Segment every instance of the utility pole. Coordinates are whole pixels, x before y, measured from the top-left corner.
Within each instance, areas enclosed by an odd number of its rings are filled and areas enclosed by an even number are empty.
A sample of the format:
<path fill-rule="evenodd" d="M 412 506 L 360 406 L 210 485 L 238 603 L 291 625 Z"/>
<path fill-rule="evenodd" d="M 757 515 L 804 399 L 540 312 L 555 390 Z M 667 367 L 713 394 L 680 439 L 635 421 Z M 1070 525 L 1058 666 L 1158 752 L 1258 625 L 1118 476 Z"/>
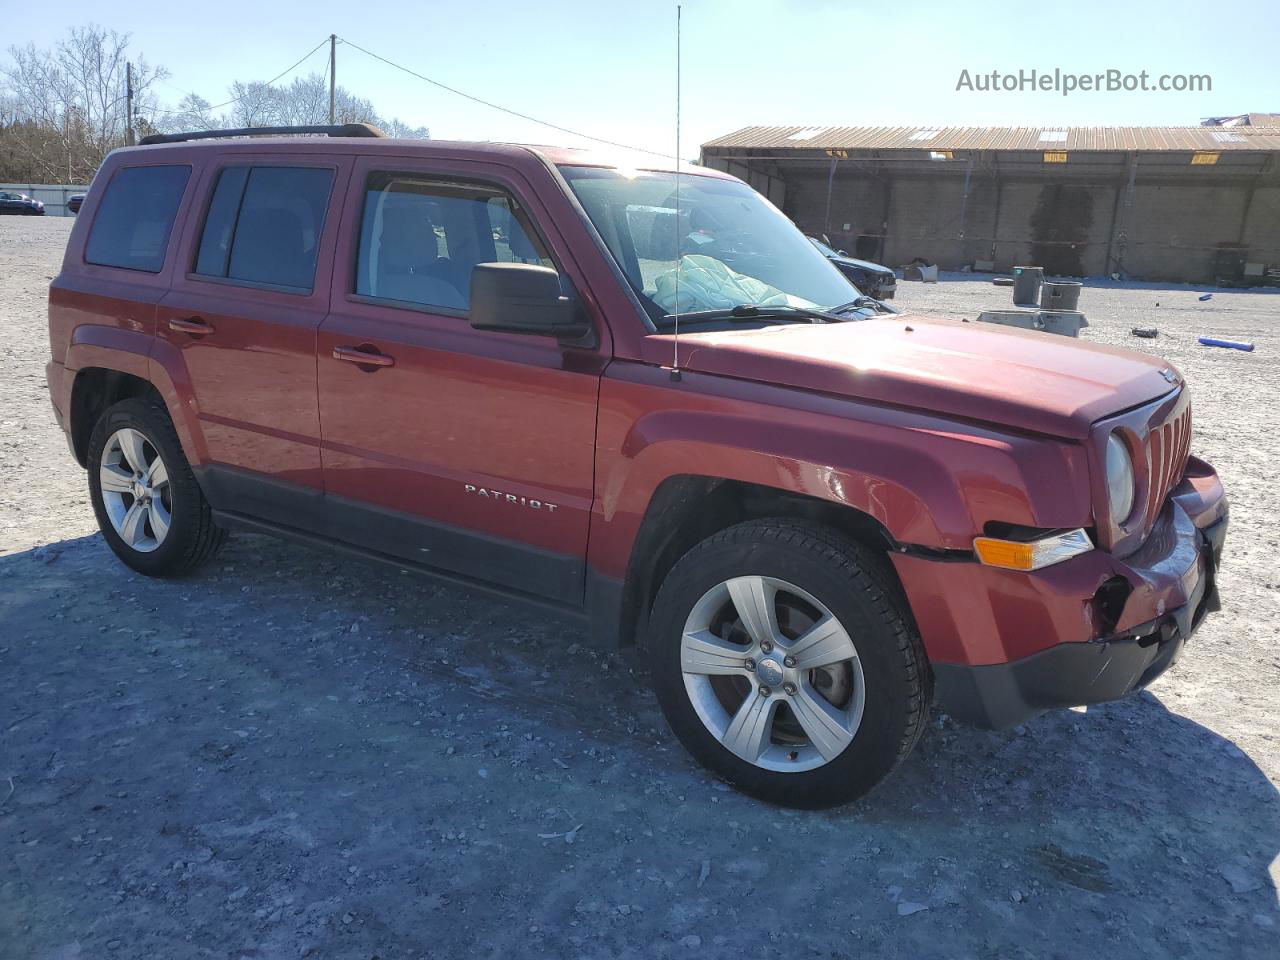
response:
<path fill-rule="evenodd" d="M 131 63 L 126 62 L 126 143 L 133 146 L 135 142 L 135 135 L 133 127 L 133 97 L 132 68 Z"/>
<path fill-rule="evenodd" d="M 335 124 L 335 102 L 336 80 L 336 35 L 331 33 L 330 40 L 330 58 L 329 81 L 329 125 Z"/>

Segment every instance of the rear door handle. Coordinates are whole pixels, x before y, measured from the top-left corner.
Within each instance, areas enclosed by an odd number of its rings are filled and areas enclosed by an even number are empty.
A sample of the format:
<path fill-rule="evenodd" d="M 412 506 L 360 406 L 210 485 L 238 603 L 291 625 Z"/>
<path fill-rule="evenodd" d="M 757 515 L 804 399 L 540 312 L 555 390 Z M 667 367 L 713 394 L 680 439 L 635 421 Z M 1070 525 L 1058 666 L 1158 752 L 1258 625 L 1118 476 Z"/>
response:
<path fill-rule="evenodd" d="M 378 367 L 389 367 L 394 365 L 394 358 L 388 355 L 380 353 L 371 345 L 364 345 L 360 347 L 344 346 L 336 346 L 333 350 L 333 359 L 356 363 L 360 365 Z"/>
<path fill-rule="evenodd" d="M 190 317 L 185 319 L 173 318 L 168 321 L 169 328 L 174 331 L 199 336 L 207 335 L 214 332 L 214 327 L 198 317 Z"/>

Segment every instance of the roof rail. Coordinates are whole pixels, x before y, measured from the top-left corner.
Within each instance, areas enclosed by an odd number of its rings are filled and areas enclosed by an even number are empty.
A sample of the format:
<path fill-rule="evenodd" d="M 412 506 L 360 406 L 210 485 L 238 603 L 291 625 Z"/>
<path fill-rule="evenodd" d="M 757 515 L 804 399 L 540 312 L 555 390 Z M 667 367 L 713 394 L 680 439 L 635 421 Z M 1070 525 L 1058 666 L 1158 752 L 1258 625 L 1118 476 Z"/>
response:
<path fill-rule="evenodd" d="M 285 136 L 307 134 L 319 134 L 331 137 L 385 137 L 384 133 L 376 127 L 365 123 L 348 123 L 337 125 L 276 126 L 197 131 L 172 134 L 153 134 L 141 138 L 138 145 L 148 145 L 183 142 L 194 140 L 235 137 L 272 136 Z"/>

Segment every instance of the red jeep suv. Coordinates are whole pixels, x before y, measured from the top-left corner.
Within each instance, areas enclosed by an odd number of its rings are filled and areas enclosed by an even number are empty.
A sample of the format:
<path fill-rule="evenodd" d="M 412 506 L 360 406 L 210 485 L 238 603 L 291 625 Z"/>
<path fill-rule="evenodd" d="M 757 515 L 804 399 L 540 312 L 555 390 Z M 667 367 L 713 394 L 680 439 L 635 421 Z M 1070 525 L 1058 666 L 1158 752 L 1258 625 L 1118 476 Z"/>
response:
<path fill-rule="evenodd" d="M 284 138 L 228 130 L 161 138 L 110 154 L 89 191 L 49 296 L 52 406 L 88 482 L 102 535 L 124 563 L 150 576 L 183 575 L 211 558 L 233 528 L 280 535 L 500 592 L 584 617 L 595 643 L 638 646 L 671 729 L 702 764 L 749 793 L 784 804 L 826 806 L 864 794 L 913 750 L 933 701 L 956 718 L 998 728 L 1057 707 L 1116 699 L 1158 677 L 1217 601 L 1214 582 L 1228 506 L 1213 467 L 1189 454 L 1192 404 L 1178 372 L 1156 358 L 1033 332 L 966 322 L 868 314 L 851 285 L 772 204 L 736 178 L 707 170 L 634 169 L 576 150 L 384 139 L 370 128 L 342 126 Z"/>

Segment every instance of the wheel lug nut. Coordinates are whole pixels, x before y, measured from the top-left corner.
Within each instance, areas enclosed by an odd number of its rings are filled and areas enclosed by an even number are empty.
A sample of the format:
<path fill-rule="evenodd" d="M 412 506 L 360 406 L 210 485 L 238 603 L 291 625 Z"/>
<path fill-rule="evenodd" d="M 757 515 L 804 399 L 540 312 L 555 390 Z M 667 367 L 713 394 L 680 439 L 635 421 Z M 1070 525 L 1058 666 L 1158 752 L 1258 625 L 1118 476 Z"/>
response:
<path fill-rule="evenodd" d="M 764 697 L 768 697 L 773 693 L 770 687 L 762 685 L 759 689 L 760 696 Z"/>
<path fill-rule="evenodd" d="M 764 641 L 761 645 L 761 649 L 766 653 L 773 651 L 773 644 L 769 641 Z"/>
<path fill-rule="evenodd" d="M 793 697 L 797 692 L 797 688 L 795 684 L 790 682 L 784 684 L 783 688 L 786 694 Z"/>
<path fill-rule="evenodd" d="M 755 661 L 751 659 L 746 659 L 744 665 L 746 670 L 751 671 L 755 671 Z"/>
<path fill-rule="evenodd" d="M 792 656 L 786 656 L 784 659 L 784 666 L 791 668 L 796 667 L 796 659 Z"/>

